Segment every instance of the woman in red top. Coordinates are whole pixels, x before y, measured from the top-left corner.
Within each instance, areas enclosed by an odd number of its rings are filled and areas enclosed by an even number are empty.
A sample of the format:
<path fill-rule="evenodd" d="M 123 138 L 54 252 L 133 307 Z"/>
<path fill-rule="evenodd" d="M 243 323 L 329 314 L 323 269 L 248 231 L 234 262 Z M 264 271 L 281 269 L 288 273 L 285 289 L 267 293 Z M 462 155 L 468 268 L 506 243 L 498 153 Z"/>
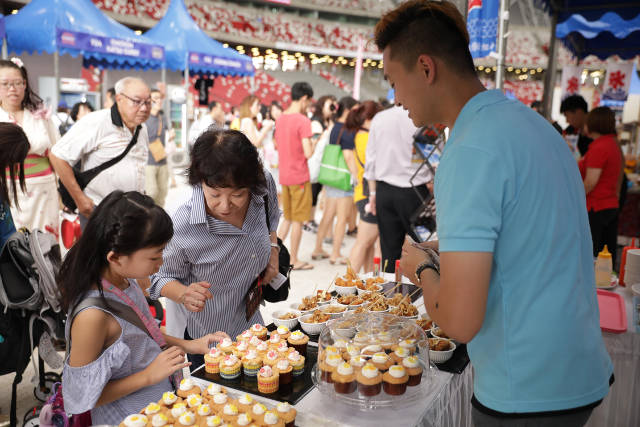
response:
<path fill-rule="evenodd" d="M 616 139 L 615 118 L 613 111 L 607 107 L 599 107 L 592 110 L 587 117 L 586 124 L 589 134 L 594 140 L 589 146 L 585 156 L 579 161 L 579 167 L 584 183 L 587 207 L 593 243 L 593 250 L 594 258 L 601 251 L 606 243 L 613 258 L 613 262 L 615 266 L 619 207 L 619 197 L 622 179 L 622 154 Z"/>

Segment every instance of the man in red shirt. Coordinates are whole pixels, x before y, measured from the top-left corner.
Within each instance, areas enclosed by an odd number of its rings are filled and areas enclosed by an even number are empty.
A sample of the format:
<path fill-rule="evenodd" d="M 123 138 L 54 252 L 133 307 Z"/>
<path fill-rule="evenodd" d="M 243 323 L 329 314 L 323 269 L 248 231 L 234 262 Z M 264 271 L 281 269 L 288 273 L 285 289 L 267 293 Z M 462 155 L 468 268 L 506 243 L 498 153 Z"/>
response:
<path fill-rule="evenodd" d="M 312 196 L 309 171 L 307 161 L 313 153 L 311 122 L 305 114 L 313 96 L 313 90 L 307 82 L 298 82 L 293 85 L 291 90 L 292 102 L 288 109 L 276 120 L 274 138 L 279 157 L 279 177 L 282 188 L 282 199 L 284 218 L 278 231 L 279 237 L 284 240 L 291 229 L 290 253 L 293 270 L 302 270 L 313 269 L 312 265 L 306 262 L 302 262 L 297 258 L 301 239 L 303 223 L 309 219 L 312 205 Z"/>
<path fill-rule="evenodd" d="M 584 182 L 588 215 L 592 236 L 594 257 L 602 250 L 605 243 L 612 254 L 613 265 L 615 266 L 619 209 L 619 197 L 622 180 L 623 159 L 621 151 L 616 140 L 615 121 L 614 113 L 607 107 L 598 107 L 590 112 L 586 119 L 586 124 L 590 137 L 594 138 L 584 156 L 579 163 L 579 168 Z"/>

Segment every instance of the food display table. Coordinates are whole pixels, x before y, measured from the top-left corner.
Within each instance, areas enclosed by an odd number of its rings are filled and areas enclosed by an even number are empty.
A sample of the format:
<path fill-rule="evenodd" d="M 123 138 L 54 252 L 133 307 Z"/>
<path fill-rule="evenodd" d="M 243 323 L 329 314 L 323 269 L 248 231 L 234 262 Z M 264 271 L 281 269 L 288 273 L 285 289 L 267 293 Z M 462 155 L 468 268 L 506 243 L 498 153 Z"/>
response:
<path fill-rule="evenodd" d="M 624 297 L 627 319 L 627 331 L 623 333 L 613 333 L 603 332 L 604 341 L 614 366 L 615 382 L 611 388 L 609 394 L 595 410 L 586 426 L 591 427 L 603 426 L 614 427 L 640 426 L 640 406 L 638 402 L 640 394 L 640 334 L 636 332 L 636 327 L 633 314 L 636 308 L 633 304 L 633 298 L 630 288 L 618 287 L 613 291 Z"/>

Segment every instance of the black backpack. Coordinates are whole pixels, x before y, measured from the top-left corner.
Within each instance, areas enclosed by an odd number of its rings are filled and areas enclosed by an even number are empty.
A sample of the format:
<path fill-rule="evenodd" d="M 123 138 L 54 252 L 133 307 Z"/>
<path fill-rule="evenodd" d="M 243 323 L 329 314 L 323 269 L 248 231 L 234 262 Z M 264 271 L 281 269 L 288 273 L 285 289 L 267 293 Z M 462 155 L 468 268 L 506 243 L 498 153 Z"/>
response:
<path fill-rule="evenodd" d="M 70 122 L 70 115 L 67 115 L 67 116 L 66 120 L 59 125 L 58 129 L 61 136 L 62 136 L 71 128 L 74 123 L 72 122 Z"/>

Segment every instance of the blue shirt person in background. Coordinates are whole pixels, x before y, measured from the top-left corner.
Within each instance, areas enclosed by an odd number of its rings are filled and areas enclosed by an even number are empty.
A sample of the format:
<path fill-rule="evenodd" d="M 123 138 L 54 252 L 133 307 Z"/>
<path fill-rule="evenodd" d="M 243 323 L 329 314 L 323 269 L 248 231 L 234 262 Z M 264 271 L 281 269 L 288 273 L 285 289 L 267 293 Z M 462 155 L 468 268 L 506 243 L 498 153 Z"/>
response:
<path fill-rule="evenodd" d="M 3 247 L 7 239 L 16 231 L 10 211 L 11 202 L 17 205 L 17 191 L 19 187 L 24 192 L 26 188 L 24 174 L 24 162 L 30 147 L 27 137 L 21 127 L 15 124 L 9 123 L 0 123 L 0 234 L 0 249 Z"/>
<path fill-rule="evenodd" d="M 428 314 L 450 336 L 467 344 L 474 371 L 473 419 L 476 426 L 522 426 L 526 425 L 583 426 L 594 408 L 607 395 L 613 369 L 600 332 L 591 244 L 584 192 L 577 166 L 563 140 L 545 119 L 518 102 L 509 100 L 499 91 L 486 91 L 477 77 L 468 47 L 469 39 L 463 19 L 453 3 L 412 0 L 383 16 L 375 31 L 376 44 L 383 52 L 384 72 L 395 91 L 396 103 L 406 108 L 416 127 L 441 123 L 451 129 L 435 179 L 438 241 L 420 245 L 404 244 L 401 270 L 422 288 Z M 423 248 L 429 246 L 440 251 L 439 265 Z"/>

